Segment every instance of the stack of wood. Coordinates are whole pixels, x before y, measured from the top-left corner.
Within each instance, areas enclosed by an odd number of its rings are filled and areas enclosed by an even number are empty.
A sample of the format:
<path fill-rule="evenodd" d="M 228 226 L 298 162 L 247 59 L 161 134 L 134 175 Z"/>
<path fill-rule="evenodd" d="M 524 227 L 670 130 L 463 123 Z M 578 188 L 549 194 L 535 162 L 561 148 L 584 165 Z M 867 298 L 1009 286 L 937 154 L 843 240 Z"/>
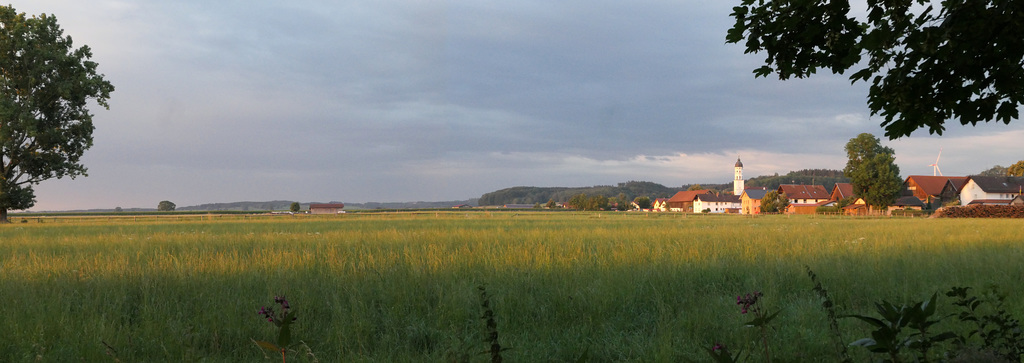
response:
<path fill-rule="evenodd" d="M 1024 218 L 1024 206 L 981 205 L 949 207 L 940 209 L 936 213 L 938 217 L 953 218 Z"/>

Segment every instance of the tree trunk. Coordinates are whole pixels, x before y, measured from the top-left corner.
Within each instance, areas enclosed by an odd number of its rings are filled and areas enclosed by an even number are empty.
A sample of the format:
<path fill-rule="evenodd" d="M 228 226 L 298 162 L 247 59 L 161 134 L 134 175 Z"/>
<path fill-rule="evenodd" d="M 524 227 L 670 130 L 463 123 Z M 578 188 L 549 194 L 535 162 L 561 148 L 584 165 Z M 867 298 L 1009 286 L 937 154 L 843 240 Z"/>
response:
<path fill-rule="evenodd" d="M 7 208 L 0 208 L 0 224 L 3 224 L 10 223 L 8 219 L 8 212 Z"/>

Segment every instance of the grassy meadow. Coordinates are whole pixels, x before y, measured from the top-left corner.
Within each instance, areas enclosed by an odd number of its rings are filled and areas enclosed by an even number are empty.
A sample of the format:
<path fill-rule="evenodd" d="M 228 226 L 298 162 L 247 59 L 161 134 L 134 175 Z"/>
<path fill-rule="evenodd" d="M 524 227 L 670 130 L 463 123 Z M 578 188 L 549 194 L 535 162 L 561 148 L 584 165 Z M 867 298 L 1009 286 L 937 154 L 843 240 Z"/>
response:
<path fill-rule="evenodd" d="M 129 219 L 64 221 L 37 220 L 0 226 L 0 362 L 188 361 L 219 362 L 272 361 L 250 339 L 274 340 L 276 329 L 257 315 L 259 307 L 272 305 L 274 295 L 286 295 L 299 318 L 293 327 L 293 338 L 303 342 L 287 361 L 362 362 L 487 361 L 478 286 L 485 285 L 494 311 L 506 362 L 574 361 L 584 354 L 592 362 L 630 361 L 643 362 L 706 361 L 705 349 L 717 342 L 756 353 L 760 341 L 756 331 L 741 327 L 751 317 L 741 315 L 735 296 L 762 290 L 768 310 L 782 309 L 768 340 L 778 361 L 835 361 L 827 320 L 803 266 L 809 266 L 834 296 L 840 313 L 874 314 L 873 303 L 884 299 L 896 302 L 920 301 L 939 291 L 941 308 L 954 312 L 943 293 L 953 286 L 1000 285 L 1015 316 L 1024 319 L 1024 297 L 1019 289 L 1024 273 L 1024 223 L 1018 220 L 708 216 L 634 213 L 439 212 L 435 213 L 353 213 L 337 216 L 232 217 L 182 220 Z M 869 336 L 863 322 L 840 320 L 846 342 Z M 849 348 L 857 362 L 870 359 L 864 349 Z"/>

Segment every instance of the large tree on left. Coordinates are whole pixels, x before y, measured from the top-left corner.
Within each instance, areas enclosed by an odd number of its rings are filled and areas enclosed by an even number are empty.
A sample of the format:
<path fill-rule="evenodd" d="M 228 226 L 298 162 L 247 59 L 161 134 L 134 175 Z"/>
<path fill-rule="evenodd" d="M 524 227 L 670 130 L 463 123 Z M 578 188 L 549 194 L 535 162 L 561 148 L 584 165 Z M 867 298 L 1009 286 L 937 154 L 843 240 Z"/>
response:
<path fill-rule="evenodd" d="M 902 190 L 903 179 L 900 175 L 899 167 L 895 163 L 894 151 L 891 147 L 882 146 L 878 138 L 868 133 L 862 133 L 848 142 L 845 147 L 848 157 L 848 161 L 843 171 L 844 175 L 850 178 L 854 194 L 862 199 L 873 210 L 880 213 L 896 201 Z"/>
<path fill-rule="evenodd" d="M 12 6 L 0 6 L 0 223 L 7 222 L 7 210 L 21 210 L 31 208 L 35 203 L 34 186 L 46 179 L 85 176 L 87 169 L 79 162 L 83 152 L 93 145 L 93 116 L 87 108 L 91 99 L 105 108 L 109 108 L 107 101 L 114 87 L 96 72 L 97 63 L 88 60 L 93 56 L 89 47 L 74 48 L 71 37 L 65 36 L 53 15 L 28 16 L 16 12 Z"/>

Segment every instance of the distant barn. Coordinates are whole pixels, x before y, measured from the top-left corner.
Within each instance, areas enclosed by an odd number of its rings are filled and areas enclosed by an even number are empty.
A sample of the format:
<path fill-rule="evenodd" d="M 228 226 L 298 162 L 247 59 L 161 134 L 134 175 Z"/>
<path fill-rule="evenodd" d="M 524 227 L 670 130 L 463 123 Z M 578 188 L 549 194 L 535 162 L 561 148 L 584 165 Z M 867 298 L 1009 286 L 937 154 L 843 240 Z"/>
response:
<path fill-rule="evenodd" d="M 333 214 L 342 213 L 345 205 L 342 203 L 327 203 L 323 204 L 310 204 L 309 209 L 311 214 Z"/>

